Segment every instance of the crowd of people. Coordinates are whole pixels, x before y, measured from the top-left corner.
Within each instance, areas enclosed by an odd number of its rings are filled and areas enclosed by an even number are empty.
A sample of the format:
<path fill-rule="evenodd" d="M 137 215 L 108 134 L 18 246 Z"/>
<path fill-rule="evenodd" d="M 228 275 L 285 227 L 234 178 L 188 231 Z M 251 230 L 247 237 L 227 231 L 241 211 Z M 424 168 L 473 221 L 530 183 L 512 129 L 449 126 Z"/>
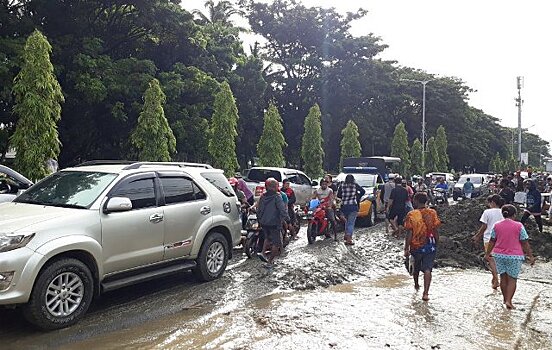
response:
<path fill-rule="evenodd" d="M 481 227 L 473 236 L 474 243 L 482 245 L 492 276 L 491 284 L 492 288 L 501 290 L 504 304 L 509 310 L 514 308 L 512 300 L 516 290 L 518 276 L 525 257 L 532 266 L 535 260 L 528 242 L 528 236 L 524 224 L 530 217 L 534 218 L 541 233 L 543 229 L 541 191 L 552 191 L 552 176 L 547 176 L 543 187 L 535 177 L 524 178 L 519 173 L 504 175 L 493 180 L 498 186 L 490 188 L 491 195 L 487 198 L 488 209 L 483 212 L 480 219 Z M 441 222 L 437 213 L 431 206 L 433 199 L 432 189 L 440 189 L 445 193 L 449 192 L 448 184 L 442 179 L 437 179 L 436 183 L 428 183 L 427 179 L 420 178 L 414 183 L 395 174 L 381 187 L 380 198 L 384 205 L 386 233 L 391 229 L 393 237 L 404 239 L 405 265 L 413 277 L 415 290 L 420 289 L 419 276 L 423 274 L 423 289 L 422 300 L 428 301 L 434 263 L 439 242 L 439 229 Z M 265 185 L 266 191 L 255 204 L 253 194 L 242 179 L 231 178 L 230 181 L 240 201 L 244 207 L 254 206 L 265 238 L 265 244 L 258 257 L 264 261 L 266 269 L 273 269 L 275 259 L 282 253 L 282 240 L 281 227 L 292 230 L 293 238 L 297 237 L 298 230 L 293 231 L 294 224 L 297 220 L 294 209 L 296 198 L 288 180 L 284 180 L 281 189 L 277 180 L 273 178 L 267 179 Z M 353 235 L 356 217 L 359 210 L 360 199 L 366 191 L 355 182 L 354 175 L 348 174 L 342 184 L 335 184 L 330 174 L 323 178 L 319 187 L 313 193 L 312 198 L 317 200 L 324 209 L 332 231 L 336 238 L 336 221 L 343 221 L 345 228 L 345 245 L 353 245 Z M 517 209 L 514 205 L 516 198 L 522 191 L 525 198 L 525 206 L 521 221 L 516 221 Z M 469 200 L 474 190 L 474 186 L 468 178 L 463 187 L 464 198 Z M 337 200 L 341 205 L 339 215 L 336 215 L 335 206 Z M 448 205 L 448 197 L 445 197 L 445 205 Z M 332 234 L 328 233 L 326 238 L 330 239 Z"/>

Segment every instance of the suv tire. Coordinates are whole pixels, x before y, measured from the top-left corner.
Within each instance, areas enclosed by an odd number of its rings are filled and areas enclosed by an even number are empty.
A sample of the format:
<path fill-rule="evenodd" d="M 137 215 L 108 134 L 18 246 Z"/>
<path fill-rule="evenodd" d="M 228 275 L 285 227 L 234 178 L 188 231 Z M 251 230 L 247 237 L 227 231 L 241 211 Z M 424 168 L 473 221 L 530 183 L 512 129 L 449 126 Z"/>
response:
<path fill-rule="evenodd" d="M 52 262 L 40 273 L 32 291 L 29 301 L 23 308 L 23 314 L 26 320 L 41 329 L 52 330 L 67 327 L 78 322 L 88 309 L 92 301 L 94 285 L 92 275 L 88 267 L 77 259 L 66 258 Z"/>
<path fill-rule="evenodd" d="M 197 278 L 202 281 L 210 281 L 219 278 L 224 272 L 228 262 L 229 256 L 229 252 L 228 243 L 225 237 L 221 233 L 215 232 L 211 232 L 205 239 L 200 250 L 198 257 L 196 260 L 197 266 L 193 271 L 196 277 Z"/>

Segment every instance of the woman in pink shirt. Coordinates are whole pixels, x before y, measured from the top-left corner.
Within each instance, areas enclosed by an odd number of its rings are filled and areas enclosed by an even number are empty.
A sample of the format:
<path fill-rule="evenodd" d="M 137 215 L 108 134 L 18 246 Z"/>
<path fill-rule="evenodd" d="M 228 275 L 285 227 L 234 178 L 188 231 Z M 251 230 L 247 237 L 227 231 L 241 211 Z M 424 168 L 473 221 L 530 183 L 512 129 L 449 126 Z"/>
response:
<path fill-rule="evenodd" d="M 522 223 L 514 221 L 517 211 L 513 205 L 505 205 L 501 209 L 504 220 L 495 224 L 491 234 L 491 239 L 487 248 L 485 258 L 490 261 L 492 252 L 496 265 L 497 272 L 500 276 L 500 286 L 504 299 L 504 303 L 508 309 L 514 309 L 512 299 L 515 293 L 517 285 L 517 280 L 526 254 L 528 256 L 529 264 L 533 265 L 535 260 L 528 242 L 528 235 Z"/>

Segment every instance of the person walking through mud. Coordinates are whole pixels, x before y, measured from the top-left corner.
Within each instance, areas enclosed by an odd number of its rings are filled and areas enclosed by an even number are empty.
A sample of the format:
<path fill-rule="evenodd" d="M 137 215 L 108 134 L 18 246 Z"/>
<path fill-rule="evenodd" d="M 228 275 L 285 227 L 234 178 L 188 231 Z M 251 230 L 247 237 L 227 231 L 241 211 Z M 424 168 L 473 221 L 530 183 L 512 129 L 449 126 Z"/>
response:
<path fill-rule="evenodd" d="M 408 198 L 409 193 L 406 188 L 402 186 L 402 178 L 398 176 L 394 178 L 395 186 L 391 192 L 389 199 L 388 205 L 389 209 L 389 219 L 391 223 L 393 230 L 393 235 L 397 238 L 401 237 L 403 229 L 404 220 L 406 216 L 407 212 L 406 205 Z"/>
<path fill-rule="evenodd" d="M 269 269 L 273 267 L 275 258 L 280 254 L 282 247 L 281 227 L 284 222 L 289 222 L 289 217 L 288 212 L 281 195 L 278 191 L 279 182 L 273 178 L 268 178 L 265 183 L 266 191 L 259 200 L 257 214 L 258 221 L 261 226 L 265 239 L 262 252 L 259 254 L 259 258 L 266 262 L 265 267 Z M 265 252 L 270 249 L 270 253 L 268 257 L 265 256 Z"/>
<path fill-rule="evenodd" d="M 526 206 L 523 215 L 521 219 L 521 223 L 524 224 L 528 220 L 530 216 L 533 216 L 538 226 L 539 232 L 541 233 L 543 232 L 542 211 L 542 200 L 541 193 L 537 189 L 535 182 L 530 179 L 525 180 L 525 185 L 528 190 L 526 197 Z"/>
<path fill-rule="evenodd" d="M 491 233 L 491 238 L 485 256 L 486 261 L 491 261 L 491 253 L 496 263 L 497 272 L 500 276 L 500 287 L 503 297 L 503 302 L 509 310 L 515 308 L 512 302 L 517 286 L 517 280 L 526 255 L 531 266 L 533 266 L 535 261 L 528 241 L 529 237 L 522 223 L 515 221 L 517 210 L 513 205 L 504 205 L 501 210 L 504 220 L 496 223 Z"/>
<path fill-rule="evenodd" d="M 429 293 L 432 277 L 432 270 L 437 250 L 437 245 L 439 240 L 438 229 L 441 223 L 435 210 L 427 207 L 428 199 L 426 193 L 418 193 L 413 197 L 414 210 L 408 213 L 406 217 L 404 226 L 407 231 L 405 240 L 404 257 L 412 256 L 414 259 L 414 265 L 413 276 L 415 289 L 419 291 L 419 275 L 422 271 L 424 275 L 424 287 L 422 299 L 425 301 L 429 301 Z"/>
<path fill-rule="evenodd" d="M 342 199 L 342 206 L 341 208 L 342 218 L 345 222 L 345 235 L 344 237 L 346 245 L 355 245 L 352 239 L 355 223 L 359 208 L 359 204 L 358 199 L 365 195 L 365 190 L 355 182 L 354 175 L 348 174 L 345 179 L 344 183 L 338 188 L 337 197 Z"/>
<path fill-rule="evenodd" d="M 474 243 L 478 244 L 483 238 L 484 250 L 486 252 L 491 236 L 492 229 L 496 223 L 502 221 L 503 219 L 501 208 L 504 204 L 504 199 L 500 196 L 495 194 L 487 198 L 487 204 L 489 209 L 484 210 L 480 219 L 481 226 L 477 233 L 473 237 Z M 498 275 L 496 269 L 496 265 L 494 259 L 489 259 L 489 268 L 492 274 L 492 279 L 491 283 L 493 289 L 497 289 L 499 285 Z"/>
<path fill-rule="evenodd" d="M 385 225 L 386 233 L 390 232 L 389 231 L 390 224 L 392 228 L 391 218 L 389 216 L 389 200 L 391 193 L 395 186 L 394 178 L 390 176 L 388 180 L 385 184 L 384 184 L 381 195 L 383 198 L 384 205 L 385 219 Z"/>

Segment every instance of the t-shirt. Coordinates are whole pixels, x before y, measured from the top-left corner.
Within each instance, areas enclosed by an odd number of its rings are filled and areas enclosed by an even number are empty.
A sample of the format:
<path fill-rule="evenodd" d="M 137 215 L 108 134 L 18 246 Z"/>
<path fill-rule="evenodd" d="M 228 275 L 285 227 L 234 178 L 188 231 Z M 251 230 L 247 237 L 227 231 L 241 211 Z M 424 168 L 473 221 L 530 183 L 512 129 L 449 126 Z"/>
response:
<path fill-rule="evenodd" d="M 388 182 L 384 184 L 384 199 L 383 197 L 384 202 L 388 202 L 390 198 L 391 193 L 395 186 L 396 185 L 392 182 Z"/>
<path fill-rule="evenodd" d="M 238 189 L 236 189 L 236 192 L 235 190 L 238 199 L 241 203 L 241 201 L 246 199 L 245 196 L 244 192 Z"/>
<path fill-rule="evenodd" d="M 491 238 L 491 233 L 496 223 L 500 222 L 504 219 L 500 208 L 493 208 L 489 209 L 485 209 L 479 221 L 487 225 L 487 227 L 483 235 L 483 239 L 485 243 L 489 242 Z"/>
<path fill-rule="evenodd" d="M 400 213 L 405 211 L 406 201 L 407 203 L 408 197 L 408 193 L 407 189 L 401 186 L 396 186 L 391 192 L 390 199 L 393 200 L 392 206 L 390 210 L 391 212 L 396 213 Z"/>
<path fill-rule="evenodd" d="M 332 193 L 333 195 L 333 191 L 331 188 L 327 187 L 325 190 L 321 188 L 319 188 L 316 190 L 316 194 L 319 200 L 321 200 L 322 201 L 327 199 Z"/>
<path fill-rule="evenodd" d="M 428 235 L 431 236 L 435 233 L 437 229 L 441 224 L 441 222 L 436 211 L 434 209 L 428 208 L 422 208 L 424 209 L 420 209 L 424 221 L 428 230 Z"/>
<path fill-rule="evenodd" d="M 497 223 L 496 223 L 491 233 L 491 238 L 496 241 L 493 250 L 493 255 L 513 257 L 517 257 L 523 259 L 524 253 L 520 242 L 526 240 L 529 238 L 524 226 L 519 222 L 509 219 L 505 219 Z"/>
<path fill-rule="evenodd" d="M 411 202 L 413 197 L 414 193 L 413 189 L 409 186 L 406 187 L 408 194 L 407 202 Z"/>
<path fill-rule="evenodd" d="M 448 190 L 448 185 L 445 183 L 440 183 L 438 184 L 434 187 L 446 190 Z"/>
<path fill-rule="evenodd" d="M 411 210 L 407 215 L 404 224 L 405 229 L 412 231 L 412 237 L 410 245 L 410 251 L 412 252 L 417 250 L 423 247 L 427 243 L 428 237 L 428 229 L 423 218 L 422 212 L 419 210 Z"/>
<path fill-rule="evenodd" d="M 474 186 L 472 182 L 470 180 L 463 185 L 463 191 L 468 194 L 473 192 L 474 188 Z"/>

